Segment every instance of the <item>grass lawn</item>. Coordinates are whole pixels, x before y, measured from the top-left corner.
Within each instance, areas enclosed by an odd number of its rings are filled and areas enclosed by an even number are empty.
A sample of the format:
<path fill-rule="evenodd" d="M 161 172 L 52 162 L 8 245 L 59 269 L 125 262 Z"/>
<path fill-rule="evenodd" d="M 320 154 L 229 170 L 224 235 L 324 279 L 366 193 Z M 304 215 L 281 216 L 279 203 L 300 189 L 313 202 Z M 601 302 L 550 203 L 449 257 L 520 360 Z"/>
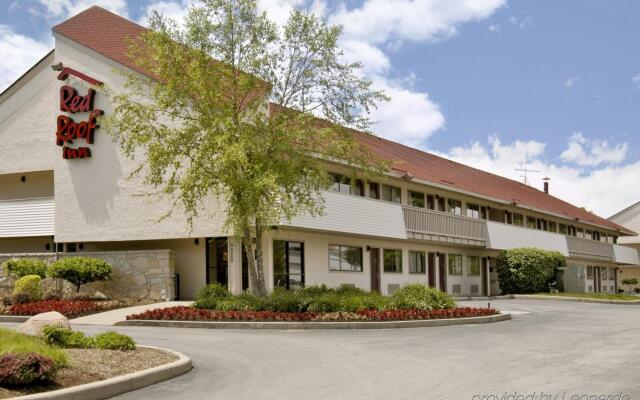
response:
<path fill-rule="evenodd" d="M 541 295 L 553 297 L 566 297 L 587 298 L 591 299 L 612 300 L 626 300 L 624 301 L 636 300 L 636 301 L 640 300 L 640 296 L 636 296 L 627 294 L 619 293 L 573 293 L 564 292 L 555 294 L 547 293 L 538 293 L 538 295 Z"/>
<path fill-rule="evenodd" d="M 43 343 L 40 339 L 22 334 L 19 333 L 11 329 L 0 328 L 0 355 L 3 355 L 7 353 L 36 353 L 51 358 L 58 367 L 63 367 L 67 365 L 68 361 L 67 355 L 65 351 Z"/>

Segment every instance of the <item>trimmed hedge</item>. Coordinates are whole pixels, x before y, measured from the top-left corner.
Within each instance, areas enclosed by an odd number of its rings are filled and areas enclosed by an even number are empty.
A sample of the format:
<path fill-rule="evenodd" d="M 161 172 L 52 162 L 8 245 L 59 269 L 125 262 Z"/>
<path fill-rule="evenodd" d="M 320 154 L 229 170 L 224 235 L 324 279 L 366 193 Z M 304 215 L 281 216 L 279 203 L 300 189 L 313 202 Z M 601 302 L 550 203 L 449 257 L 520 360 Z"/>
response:
<path fill-rule="evenodd" d="M 136 343 L 131 337 L 116 332 L 110 331 L 93 336 L 86 336 L 83 332 L 71 330 L 72 329 L 53 326 L 46 326 L 44 330 L 43 340 L 48 344 L 63 348 L 97 348 L 102 349 L 127 351 L 136 349 Z"/>
<path fill-rule="evenodd" d="M 557 268 L 566 267 L 566 259 L 561 253 L 554 251 L 548 251 L 536 248 L 520 248 L 501 252 L 497 259 L 496 266 L 500 289 L 504 294 L 531 293 L 548 292 L 548 285 L 555 279 L 555 272 Z"/>
<path fill-rule="evenodd" d="M 112 269 L 110 265 L 104 261 L 99 259 L 87 257 L 71 257 L 64 258 L 53 263 L 47 270 L 47 275 L 54 278 L 58 278 L 66 280 L 71 283 L 76 287 L 78 293 L 81 285 L 97 281 L 107 280 L 110 276 Z"/>
<path fill-rule="evenodd" d="M 18 279 L 28 275 L 38 275 L 41 279 L 46 277 L 47 264 L 42 260 L 35 258 L 14 258 L 5 261 L 0 264 L 0 268 L 6 270 L 9 276 Z"/>
<path fill-rule="evenodd" d="M 13 290 L 13 294 L 24 293 L 28 295 L 31 301 L 36 301 L 42 299 L 42 293 L 41 280 L 40 276 L 36 275 L 26 275 L 16 281 Z"/>

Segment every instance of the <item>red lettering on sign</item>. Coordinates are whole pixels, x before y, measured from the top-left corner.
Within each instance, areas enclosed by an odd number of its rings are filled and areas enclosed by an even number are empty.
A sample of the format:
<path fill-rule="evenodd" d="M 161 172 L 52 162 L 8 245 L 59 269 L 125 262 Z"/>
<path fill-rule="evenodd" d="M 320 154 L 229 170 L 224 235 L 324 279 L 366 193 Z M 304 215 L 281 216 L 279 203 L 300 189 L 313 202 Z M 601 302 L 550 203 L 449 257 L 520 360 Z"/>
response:
<path fill-rule="evenodd" d="M 60 115 L 57 119 L 56 142 L 57 146 L 61 146 L 65 143 L 73 143 L 73 139 L 85 139 L 87 144 L 92 144 L 94 141 L 94 135 L 95 129 L 99 128 L 97 121 L 97 117 L 103 114 L 103 110 L 94 110 L 90 112 L 88 121 L 84 121 L 77 123 L 70 117 L 65 115 Z"/>
<path fill-rule="evenodd" d="M 71 148 L 64 146 L 62 150 L 63 150 L 63 158 L 66 159 L 87 158 L 91 157 L 91 153 L 90 149 L 85 147 L 75 148 Z"/>
<path fill-rule="evenodd" d="M 79 96 L 75 88 L 65 85 L 60 88 L 60 110 L 66 112 L 74 113 L 79 112 L 88 112 L 93 110 L 93 102 L 95 94 L 95 90 L 89 88 L 87 96 Z"/>

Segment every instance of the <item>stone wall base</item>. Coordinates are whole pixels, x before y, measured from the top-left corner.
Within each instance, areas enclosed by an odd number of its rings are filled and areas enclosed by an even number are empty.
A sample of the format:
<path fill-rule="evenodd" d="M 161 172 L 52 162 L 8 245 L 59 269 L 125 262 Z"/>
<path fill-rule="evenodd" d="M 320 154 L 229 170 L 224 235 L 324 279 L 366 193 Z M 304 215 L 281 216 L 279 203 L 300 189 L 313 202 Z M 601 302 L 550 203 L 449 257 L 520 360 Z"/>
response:
<path fill-rule="evenodd" d="M 161 301 L 175 299 L 175 258 L 172 250 L 154 250 L 116 251 L 67 253 L 58 253 L 57 257 L 61 258 L 77 256 L 90 257 L 101 259 L 110 264 L 113 269 L 110 280 L 83 285 L 80 291 L 92 294 L 98 291 L 113 299 L 128 299 Z M 75 292 L 75 288 L 67 282 L 48 278 L 43 281 L 45 291 L 53 291 L 67 295 Z M 0 263 L 8 259 L 29 257 L 42 259 L 49 264 L 56 261 L 56 253 L 17 253 L 15 254 L 0 254 Z M 0 269 L 0 296 L 10 295 L 13 285 L 13 279 L 7 276 L 5 272 Z"/>

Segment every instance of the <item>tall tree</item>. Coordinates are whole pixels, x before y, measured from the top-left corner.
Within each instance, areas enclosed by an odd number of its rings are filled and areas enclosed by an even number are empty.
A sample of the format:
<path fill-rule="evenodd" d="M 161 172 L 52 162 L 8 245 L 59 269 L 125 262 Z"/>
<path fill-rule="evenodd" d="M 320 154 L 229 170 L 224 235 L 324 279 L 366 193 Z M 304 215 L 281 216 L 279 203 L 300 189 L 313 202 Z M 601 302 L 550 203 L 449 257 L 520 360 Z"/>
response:
<path fill-rule="evenodd" d="M 338 44 L 342 28 L 300 11 L 292 12 L 286 25 L 279 27 L 258 11 L 255 0 L 207 0 L 199 7 L 191 8 L 182 24 L 154 13 L 149 20 L 149 30 L 129 43 L 129 56 L 143 73 L 128 72 L 125 90 L 108 89 L 115 109 L 105 122 L 106 128 L 120 144 L 125 154 L 141 162 L 135 173 L 143 176 L 145 182 L 172 199 L 174 207 L 185 208 L 191 225 L 206 199 L 215 197 L 226 201 L 226 227 L 241 238 L 247 255 L 251 287 L 255 293 L 265 294 L 262 239 L 267 230 L 303 212 L 318 216 L 323 210 L 321 190 L 330 184 L 325 162 L 338 162 L 363 175 L 380 172 L 386 166 L 355 141 L 353 129 L 366 130 L 371 126 L 370 112 L 378 102 L 386 100 L 384 93 L 373 89 L 371 82 L 360 74 L 361 64 L 345 62 Z"/>

